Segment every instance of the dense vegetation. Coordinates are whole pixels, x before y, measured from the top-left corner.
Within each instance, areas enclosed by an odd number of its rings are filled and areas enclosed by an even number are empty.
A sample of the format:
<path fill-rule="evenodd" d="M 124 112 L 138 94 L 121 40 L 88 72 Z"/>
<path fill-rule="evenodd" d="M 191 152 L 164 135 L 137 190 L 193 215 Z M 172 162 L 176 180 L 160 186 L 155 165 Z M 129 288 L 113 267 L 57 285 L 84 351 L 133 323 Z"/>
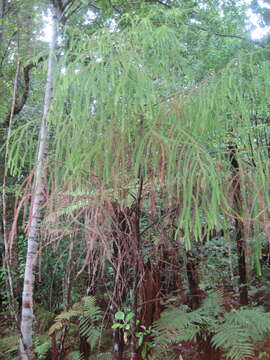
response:
<path fill-rule="evenodd" d="M 0 109 L 1 154 L 0 158 L 2 231 L 0 237 L 1 260 L 0 265 L 0 358 L 29 360 L 144 359 L 195 359 L 267 360 L 270 352 L 270 259 L 269 234 L 270 184 L 268 178 L 270 163 L 270 44 L 268 35 L 252 40 L 251 12 L 262 29 L 268 29 L 270 12 L 268 2 L 252 1 L 248 3 L 225 0 L 114 0 L 24 0 L 0 0 L 0 87 L 2 98 Z M 52 34 L 49 45 L 43 38 L 46 16 L 50 18 Z"/>

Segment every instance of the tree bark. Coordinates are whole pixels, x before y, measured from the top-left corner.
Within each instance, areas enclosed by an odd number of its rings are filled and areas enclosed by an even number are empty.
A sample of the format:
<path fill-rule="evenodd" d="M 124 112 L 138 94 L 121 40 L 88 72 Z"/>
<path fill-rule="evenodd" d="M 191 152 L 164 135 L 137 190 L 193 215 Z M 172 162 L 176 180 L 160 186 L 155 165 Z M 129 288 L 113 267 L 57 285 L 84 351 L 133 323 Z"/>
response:
<path fill-rule="evenodd" d="M 48 150 L 49 140 L 47 125 L 47 119 L 52 99 L 53 91 L 53 79 L 55 51 L 57 35 L 56 26 L 56 16 L 54 16 L 53 27 L 53 31 L 48 62 L 48 67 L 45 91 L 43 114 L 40 126 L 39 139 L 34 181 L 29 219 L 28 244 L 27 251 L 22 298 L 21 334 L 20 349 L 20 355 L 22 360 L 32 360 L 36 358 L 32 347 L 33 321 L 33 299 L 34 273 L 37 260 L 41 214 L 41 206 L 44 201 L 44 191 L 46 183 L 46 158 Z"/>

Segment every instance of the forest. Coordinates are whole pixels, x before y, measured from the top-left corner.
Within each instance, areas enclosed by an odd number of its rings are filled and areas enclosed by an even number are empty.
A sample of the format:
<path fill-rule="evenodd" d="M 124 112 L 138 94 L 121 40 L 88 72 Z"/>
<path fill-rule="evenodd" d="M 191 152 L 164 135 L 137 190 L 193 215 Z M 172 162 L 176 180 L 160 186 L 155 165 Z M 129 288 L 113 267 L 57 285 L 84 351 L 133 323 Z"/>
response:
<path fill-rule="evenodd" d="M 0 214 L 0 359 L 7 360 L 264 360 L 270 359 L 270 75 L 270 0 L 0 0 Z"/>

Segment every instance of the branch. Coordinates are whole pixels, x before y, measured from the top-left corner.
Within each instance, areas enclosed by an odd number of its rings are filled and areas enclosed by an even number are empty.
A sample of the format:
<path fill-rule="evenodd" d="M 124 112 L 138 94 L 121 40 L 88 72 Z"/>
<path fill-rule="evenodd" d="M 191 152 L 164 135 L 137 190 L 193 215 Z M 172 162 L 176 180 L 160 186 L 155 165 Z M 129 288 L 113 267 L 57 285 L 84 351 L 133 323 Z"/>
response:
<path fill-rule="evenodd" d="M 63 17 L 63 23 L 65 23 L 73 14 L 82 9 L 87 7 L 91 7 L 97 10 L 101 10 L 101 8 L 97 6 L 90 1 L 89 3 L 84 5 L 82 4 L 78 4 L 69 14 L 64 14 Z M 70 0 L 64 7 L 64 11 L 67 13 L 68 9 L 70 9 L 74 0 Z M 69 5 L 71 6 L 68 6 Z"/>
<path fill-rule="evenodd" d="M 73 9 L 68 15 L 64 16 L 63 17 L 63 23 L 67 23 L 65 22 L 75 13 L 80 10 L 81 10 L 82 6 L 80 5 L 79 5 Z"/>
<path fill-rule="evenodd" d="M 150 0 L 150 2 L 158 3 L 159 4 L 166 7 L 166 8 L 170 8 L 171 10 L 172 6 L 168 5 L 169 4 L 162 2 L 164 1 L 158 0 Z"/>
<path fill-rule="evenodd" d="M 262 48 L 266 48 L 264 45 L 257 41 L 247 38 L 243 37 L 239 35 L 229 34 L 223 34 L 215 32 L 212 32 L 212 34 L 216 36 L 222 37 L 235 38 L 249 43 L 260 47 Z M 195 24 L 185 23 L 185 25 L 192 27 L 194 27 L 198 29 L 199 30 L 204 31 L 210 33 L 211 31 L 208 29 L 201 26 Z"/>
<path fill-rule="evenodd" d="M 74 1 L 75 0 L 68 0 L 63 6 L 63 10 L 66 11 L 66 9 L 70 6 L 71 6 Z"/>
<path fill-rule="evenodd" d="M 19 114 L 23 108 L 28 98 L 30 86 L 30 71 L 37 66 L 40 62 L 44 61 L 45 57 L 44 58 L 43 56 L 38 59 L 37 63 L 31 63 L 27 65 L 27 66 L 23 68 L 24 83 L 24 87 L 23 94 L 20 100 L 16 99 L 15 106 L 11 109 L 6 117 L 5 121 L 1 124 L 0 123 L 0 128 L 8 128 L 10 122 L 11 114 L 12 112 L 12 116 Z"/>
<path fill-rule="evenodd" d="M 63 13 L 64 7 L 62 1 L 63 0 L 52 0 L 52 2 L 53 6 L 57 9 L 62 13 Z"/>

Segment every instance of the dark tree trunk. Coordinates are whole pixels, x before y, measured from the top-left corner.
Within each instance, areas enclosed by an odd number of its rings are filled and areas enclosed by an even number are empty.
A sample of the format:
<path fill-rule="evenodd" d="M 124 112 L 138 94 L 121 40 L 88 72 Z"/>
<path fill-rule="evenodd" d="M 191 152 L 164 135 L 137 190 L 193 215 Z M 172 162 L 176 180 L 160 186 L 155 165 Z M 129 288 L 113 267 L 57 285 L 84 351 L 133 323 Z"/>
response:
<path fill-rule="evenodd" d="M 114 229 L 112 234 L 113 238 L 113 251 L 114 249 L 113 259 L 115 271 L 115 279 L 113 299 L 113 305 L 111 306 L 112 318 L 112 322 L 115 322 L 114 315 L 115 312 L 122 310 L 122 305 L 126 298 L 127 292 L 127 287 L 130 286 L 130 280 L 128 275 L 130 272 L 129 263 L 130 237 L 132 232 L 130 218 L 131 211 L 129 208 L 121 209 L 119 203 L 115 202 L 110 204 L 113 211 Z M 116 360 L 123 360 L 124 344 L 124 333 L 122 328 L 115 328 L 113 334 L 113 358 Z"/>
<path fill-rule="evenodd" d="M 140 229 L 141 209 L 141 205 L 143 186 L 143 177 L 139 176 L 139 188 L 137 193 L 136 200 L 134 205 L 134 209 L 131 220 L 132 235 L 132 242 L 134 247 L 131 255 L 135 264 L 134 268 L 133 289 L 133 300 L 131 306 L 131 308 L 134 314 L 134 317 L 132 321 L 131 331 L 132 341 L 132 347 L 130 355 L 131 360 L 142 360 L 141 349 L 137 349 L 137 340 L 135 335 L 137 331 L 137 320 L 139 319 L 138 308 L 139 289 L 141 277 L 143 273 L 144 269 L 143 264 L 143 259 L 141 253 L 141 240 Z"/>
<path fill-rule="evenodd" d="M 186 254 L 186 269 L 189 288 L 188 303 L 191 309 L 195 310 L 199 308 L 202 302 L 204 295 L 203 291 L 199 288 L 199 278 L 197 270 L 197 265 L 198 260 L 188 251 Z"/>
<path fill-rule="evenodd" d="M 248 298 L 247 275 L 246 265 L 245 246 L 245 237 L 244 224 L 240 217 L 242 212 L 241 180 L 239 173 L 239 164 L 236 155 L 237 147 L 233 145 L 229 146 L 230 161 L 232 166 L 234 178 L 232 183 L 233 189 L 233 198 L 234 208 L 236 212 L 235 226 L 236 236 L 237 251 L 238 261 L 239 281 L 239 285 L 240 305 L 244 306 L 248 304 Z"/>
<path fill-rule="evenodd" d="M 141 305 L 140 323 L 146 327 L 151 326 L 154 320 L 157 320 L 160 316 L 160 301 L 159 297 L 160 285 L 160 269 L 158 265 L 152 265 L 149 259 L 145 267 L 144 274 L 142 280 L 139 292 L 142 306 Z"/>
<path fill-rule="evenodd" d="M 248 297 L 247 276 L 245 255 L 244 242 L 243 231 L 244 233 L 243 227 L 243 223 L 240 221 L 236 220 L 235 223 L 237 233 L 236 234 L 237 250 L 238 260 L 239 282 L 240 305 L 244 306 L 249 304 Z"/>
<path fill-rule="evenodd" d="M 80 338 L 80 345 L 79 349 L 80 351 L 80 355 L 84 356 L 83 357 L 83 359 L 88 359 L 91 353 L 91 348 L 88 342 L 87 341 L 86 337 L 82 336 Z"/>
<path fill-rule="evenodd" d="M 56 335 L 54 332 L 51 336 L 51 360 L 58 360 L 58 352 L 56 339 Z"/>

